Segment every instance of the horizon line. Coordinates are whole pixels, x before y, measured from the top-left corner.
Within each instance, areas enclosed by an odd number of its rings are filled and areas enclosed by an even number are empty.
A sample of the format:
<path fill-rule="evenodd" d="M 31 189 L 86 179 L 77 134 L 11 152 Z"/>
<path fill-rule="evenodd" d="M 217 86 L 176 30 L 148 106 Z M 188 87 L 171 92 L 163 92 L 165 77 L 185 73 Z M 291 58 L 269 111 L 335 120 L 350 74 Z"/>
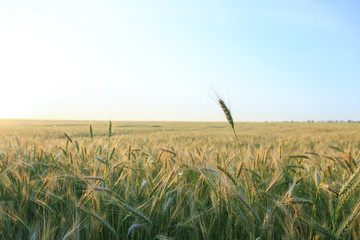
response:
<path fill-rule="evenodd" d="M 194 120 L 138 120 L 123 120 L 101 119 L 95 119 L 97 120 L 91 119 L 54 119 L 48 118 L 50 119 L 22 118 L 0 118 L 0 121 L 62 121 L 85 122 L 110 122 L 108 121 L 115 122 L 175 122 L 182 122 L 186 123 L 186 122 L 190 123 L 194 122 L 199 123 L 214 123 L 227 122 L 227 120 L 214 121 Z M 297 120 L 285 120 L 273 121 L 269 120 L 257 121 L 233 121 L 236 123 L 293 123 L 291 122 L 296 123 L 296 122 L 301 123 L 360 123 L 360 120 L 354 120 L 348 119 L 350 120 L 303 120 L 305 121 Z"/>

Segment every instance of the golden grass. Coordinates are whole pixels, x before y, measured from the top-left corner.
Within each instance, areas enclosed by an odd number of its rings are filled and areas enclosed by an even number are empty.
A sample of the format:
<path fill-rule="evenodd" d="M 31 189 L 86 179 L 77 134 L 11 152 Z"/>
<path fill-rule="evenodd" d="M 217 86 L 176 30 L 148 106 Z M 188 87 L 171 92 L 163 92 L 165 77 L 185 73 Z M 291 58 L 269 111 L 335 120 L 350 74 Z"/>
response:
<path fill-rule="evenodd" d="M 139 122 L 124 122 L 68 121 L 50 121 L 0 120 L 0 235 L 5 238 L 68 239 L 254 239 L 330 239 L 359 239 L 359 183 L 360 123 L 234 123 L 234 130 L 239 134 L 240 146 L 227 123 Z"/>

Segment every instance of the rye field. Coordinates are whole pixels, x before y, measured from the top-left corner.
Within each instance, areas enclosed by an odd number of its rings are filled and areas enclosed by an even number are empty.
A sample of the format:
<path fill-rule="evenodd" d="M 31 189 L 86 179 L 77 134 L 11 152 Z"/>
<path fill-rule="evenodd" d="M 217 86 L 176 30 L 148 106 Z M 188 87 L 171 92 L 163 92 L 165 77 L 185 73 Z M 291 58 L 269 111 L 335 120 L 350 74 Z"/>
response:
<path fill-rule="evenodd" d="M 0 239 L 360 239 L 360 123 L 235 123 L 237 138 L 228 122 L 205 123 L 165 122 L 120 122 L 0 120 Z"/>

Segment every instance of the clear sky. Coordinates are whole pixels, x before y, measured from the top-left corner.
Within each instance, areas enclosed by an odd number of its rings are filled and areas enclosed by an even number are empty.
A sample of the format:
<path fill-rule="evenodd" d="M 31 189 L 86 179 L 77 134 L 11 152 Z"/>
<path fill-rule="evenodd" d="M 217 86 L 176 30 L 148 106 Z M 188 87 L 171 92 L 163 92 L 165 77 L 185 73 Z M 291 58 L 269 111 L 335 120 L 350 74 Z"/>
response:
<path fill-rule="evenodd" d="M 360 120 L 360 1 L 311 0 L 205 1 L 133 1 L 111 0 L 8 1 L 2 0 L 0 7 L 0 118 L 86 119 L 93 120 L 159 120 L 214 121 L 225 120 L 220 108 L 215 104 L 211 89 L 216 89 L 230 105 L 235 121 L 332 120 Z"/>

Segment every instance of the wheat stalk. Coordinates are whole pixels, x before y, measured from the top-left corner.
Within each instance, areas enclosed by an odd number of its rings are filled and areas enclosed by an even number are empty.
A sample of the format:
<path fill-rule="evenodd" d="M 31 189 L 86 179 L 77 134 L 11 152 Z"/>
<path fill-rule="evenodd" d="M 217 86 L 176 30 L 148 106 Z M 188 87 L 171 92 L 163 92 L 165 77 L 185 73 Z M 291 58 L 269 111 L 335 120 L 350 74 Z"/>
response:
<path fill-rule="evenodd" d="M 91 124 L 90 127 L 90 137 L 93 138 L 93 129 Z"/>
<path fill-rule="evenodd" d="M 241 149 L 241 144 L 239 140 L 238 136 L 235 129 L 235 126 L 232 115 L 230 110 L 222 99 L 216 94 L 218 99 L 218 102 L 223 111 L 225 115 L 227 120 L 231 127 L 235 136 L 237 142 L 239 146 L 239 149 L 242 161 L 244 161 L 244 158 Z"/>
<path fill-rule="evenodd" d="M 112 121 L 111 122 L 110 120 L 108 129 L 108 133 L 109 139 L 112 135 Z"/>

